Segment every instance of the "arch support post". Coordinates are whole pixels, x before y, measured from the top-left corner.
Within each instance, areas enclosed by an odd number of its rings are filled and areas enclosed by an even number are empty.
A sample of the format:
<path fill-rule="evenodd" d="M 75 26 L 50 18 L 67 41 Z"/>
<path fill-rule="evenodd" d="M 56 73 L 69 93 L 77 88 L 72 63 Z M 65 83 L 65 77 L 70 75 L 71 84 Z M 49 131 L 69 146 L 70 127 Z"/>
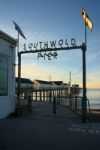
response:
<path fill-rule="evenodd" d="M 17 94 L 18 106 L 20 104 L 20 100 L 21 86 L 21 53 L 18 53 L 18 85 Z"/>
<path fill-rule="evenodd" d="M 87 112 L 87 102 L 86 89 L 86 45 L 84 42 L 82 45 L 82 56 L 83 70 L 83 91 L 82 104 L 82 122 L 85 123 L 86 122 Z"/>

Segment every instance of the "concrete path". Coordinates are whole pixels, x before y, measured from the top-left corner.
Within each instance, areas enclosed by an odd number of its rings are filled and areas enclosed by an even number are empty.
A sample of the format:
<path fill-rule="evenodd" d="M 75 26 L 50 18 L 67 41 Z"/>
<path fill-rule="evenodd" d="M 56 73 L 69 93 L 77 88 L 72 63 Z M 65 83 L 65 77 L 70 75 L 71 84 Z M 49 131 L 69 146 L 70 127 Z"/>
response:
<path fill-rule="evenodd" d="M 32 114 L 26 114 L 22 116 L 17 117 L 13 116 L 5 119 L 0 120 L 0 150 L 99 150 L 100 148 L 100 124 L 98 123 L 92 123 L 86 122 L 88 123 L 83 123 L 81 122 L 81 118 L 77 115 L 73 113 L 70 112 L 67 107 L 64 107 L 57 105 L 56 115 L 52 113 L 52 104 L 39 102 L 35 102 L 37 103 L 33 103 L 33 110 Z"/>
<path fill-rule="evenodd" d="M 46 115 L 40 115 L 32 114 L 34 115 L 30 115 L 19 117 L 12 117 L 0 120 L 0 150 L 99 150 L 100 148 L 100 124 L 98 123 L 81 123 L 81 119 L 68 117 L 63 117 L 54 115 L 50 116 Z"/>

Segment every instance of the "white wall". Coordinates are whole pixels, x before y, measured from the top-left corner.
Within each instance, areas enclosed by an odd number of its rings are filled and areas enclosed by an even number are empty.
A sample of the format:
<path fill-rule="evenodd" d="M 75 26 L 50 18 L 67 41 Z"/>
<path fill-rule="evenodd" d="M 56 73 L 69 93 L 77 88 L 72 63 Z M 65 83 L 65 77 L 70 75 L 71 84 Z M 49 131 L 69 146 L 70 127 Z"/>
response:
<path fill-rule="evenodd" d="M 8 95 L 6 96 L 0 96 L 0 118 L 4 118 L 9 115 L 10 115 L 10 113 L 14 112 L 15 108 L 15 67 L 14 69 L 15 65 L 14 66 L 15 62 L 15 51 L 14 47 L 11 47 L 11 43 L 8 42 L 1 38 L 0 39 L 0 52 L 1 56 L 2 54 L 8 57 Z"/>

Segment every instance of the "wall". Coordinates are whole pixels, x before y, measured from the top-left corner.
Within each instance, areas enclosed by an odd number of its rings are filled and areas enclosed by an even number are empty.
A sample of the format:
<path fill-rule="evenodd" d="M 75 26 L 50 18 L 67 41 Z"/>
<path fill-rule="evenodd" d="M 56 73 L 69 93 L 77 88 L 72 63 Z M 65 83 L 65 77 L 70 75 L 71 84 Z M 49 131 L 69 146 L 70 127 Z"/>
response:
<path fill-rule="evenodd" d="M 0 96 L 0 118 L 4 118 L 8 116 L 9 114 L 10 116 L 10 113 L 14 112 L 15 108 L 15 64 L 14 66 L 15 60 L 15 48 L 11 46 L 11 42 L 10 44 L 9 42 L 5 40 L 0 37 L 0 55 L 3 55 L 7 57 L 8 59 L 8 94 L 4 96 Z"/>

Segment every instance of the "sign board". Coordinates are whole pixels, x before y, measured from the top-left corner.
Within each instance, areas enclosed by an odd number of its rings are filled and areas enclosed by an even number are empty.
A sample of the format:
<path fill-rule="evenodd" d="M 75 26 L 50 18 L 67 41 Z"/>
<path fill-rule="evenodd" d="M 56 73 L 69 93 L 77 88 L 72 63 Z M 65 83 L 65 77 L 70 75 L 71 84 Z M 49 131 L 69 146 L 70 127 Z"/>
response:
<path fill-rule="evenodd" d="M 67 47 L 65 48 L 72 46 L 72 47 L 76 46 L 76 42 L 75 38 L 71 38 L 71 39 L 69 42 L 68 39 L 62 40 L 64 39 L 61 39 L 57 41 L 58 40 L 48 41 L 40 42 L 25 44 L 23 46 L 23 50 L 26 51 L 32 51 L 37 50 L 37 54 L 38 52 L 37 56 L 38 60 L 40 58 L 43 58 L 45 60 L 47 56 L 48 60 L 55 59 L 57 59 L 58 54 L 57 53 L 55 50 L 57 48 Z M 49 49 L 54 49 L 54 52 L 50 52 L 52 51 Z M 44 53 L 43 51 L 44 49 Z"/>

